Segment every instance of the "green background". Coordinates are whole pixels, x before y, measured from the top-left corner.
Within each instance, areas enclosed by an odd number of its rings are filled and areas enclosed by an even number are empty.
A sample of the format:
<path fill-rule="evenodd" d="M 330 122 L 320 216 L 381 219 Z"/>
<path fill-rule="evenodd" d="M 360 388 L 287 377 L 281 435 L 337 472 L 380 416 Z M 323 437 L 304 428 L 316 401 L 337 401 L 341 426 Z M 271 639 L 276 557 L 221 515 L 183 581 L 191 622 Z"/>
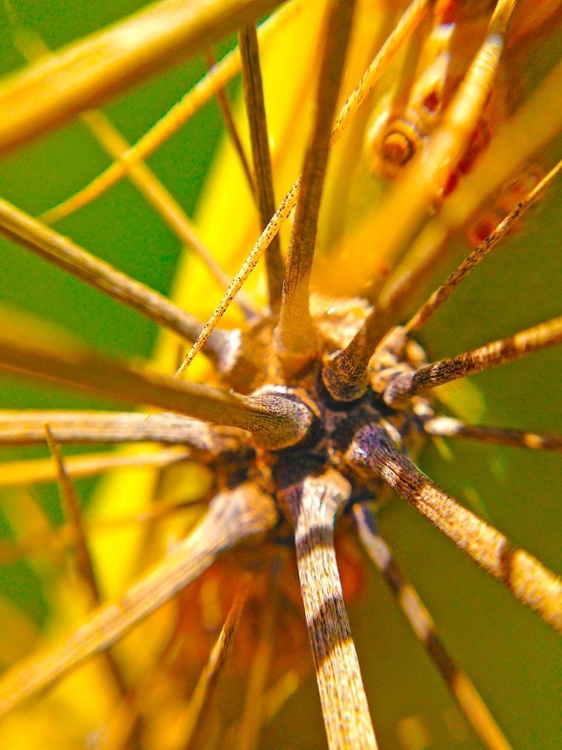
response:
<path fill-rule="evenodd" d="M 446 644 L 472 678 L 516 748 L 544 750 L 562 747 L 562 731 L 559 714 L 561 649 L 559 639 L 537 617 L 518 604 L 402 502 L 396 501 L 383 508 L 380 525 L 438 624 Z M 562 223 L 559 184 L 512 239 L 481 267 L 424 331 L 423 342 L 431 359 L 451 355 L 560 314 L 562 264 L 559 246 Z M 562 483 L 562 463 L 557 455 L 501 449 L 467 443 L 456 445 L 448 461 L 429 446 L 420 464 L 439 484 L 466 503 L 478 495 L 491 522 L 555 570 L 562 570 L 560 490 Z M 461 728 L 458 738 L 439 726 L 441 716 L 452 705 L 432 666 L 404 623 L 383 583 L 373 572 L 369 595 L 350 615 L 383 747 L 398 747 L 394 732 L 397 721 L 412 714 L 425 717 L 433 736 L 432 748 L 471 748 L 480 746 Z M 89 344 L 115 355 L 148 355 L 156 334 L 156 326 L 17 247 L 0 242 L 0 300 L 65 326 Z M 96 202 L 58 225 L 60 231 L 127 273 L 163 292 L 169 288 L 179 253 L 179 243 L 128 183 L 122 183 Z M 0 168 L 0 195 L 35 215 L 76 191 L 106 166 L 107 158 L 86 130 L 77 122 L 5 159 Z M 486 402 L 485 424 L 562 433 L 561 352 L 553 349 L 474 378 Z M 212 102 L 150 159 L 150 164 L 187 211 L 191 213 L 221 131 L 217 106 Z M 143 6 L 141 2 L 99 0 L 35 2 L 16 1 L 19 16 L 54 49 Z M 202 74 L 204 65 L 197 63 L 178 67 L 107 106 L 105 110 L 127 138 L 134 141 Z M 312 693 L 291 701 L 266 734 L 271 747 L 316 747 L 320 721 Z M 104 406 L 102 401 L 2 377 L 1 405 L 8 408 L 38 408 Z M 23 562 L 0 569 L 0 585 L 40 623 L 46 616 L 39 585 L 30 568 Z M 5 15 L 0 15 L 0 73 L 21 66 Z M 61 518 L 55 489 L 43 491 L 43 503 L 55 519 Z M 92 482 L 79 482 L 80 493 L 87 498 Z M 40 450 L 26 450 L 25 455 L 44 455 Z"/>

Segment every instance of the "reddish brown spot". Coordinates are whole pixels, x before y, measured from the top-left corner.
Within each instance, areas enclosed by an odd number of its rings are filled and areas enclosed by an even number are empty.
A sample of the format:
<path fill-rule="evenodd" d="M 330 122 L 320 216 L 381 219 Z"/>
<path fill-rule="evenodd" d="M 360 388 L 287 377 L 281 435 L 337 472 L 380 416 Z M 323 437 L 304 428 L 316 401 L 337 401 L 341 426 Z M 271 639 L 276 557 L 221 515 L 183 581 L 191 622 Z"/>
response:
<path fill-rule="evenodd" d="M 383 262 L 382 260 L 376 269 L 376 274 L 377 278 L 379 278 L 383 280 L 388 278 L 392 270 L 390 264 Z"/>
<path fill-rule="evenodd" d="M 429 112 L 434 113 L 437 111 L 441 103 L 441 100 L 436 91 L 432 91 L 425 97 L 422 103 L 423 105 Z"/>
<path fill-rule="evenodd" d="M 441 0 L 437 4 L 435 11 L 436 15 L 441 16 L 441 23 L 445 24 L 454 23 L 456 16 L 456 10 L 457 0 Z"/>
<path fill-rule="evenodd" d="M 467 148 L 457 166 L 458 171 L 462 174 L 467 174 L 473 169 L 476 162 L 479 157 L 487 147 L 490 141 L 490 135 L 488 129 L 481 124 L 476 128 L 471 137 Z"/>
<path fill-rule="evenodd" d="M 454 172 L 449 175 L 446 182 L 442 192 L 443 199 L 444 198 L 448 197 L 456 188 L 458 184 L 459 180 L 458 173 Z"/>
<path fill-rule="evenodd" d="M 507 212 L 514 210 L 520 202 L 524 200 L 528 194 L 540 181 L 546 172 L 540 166 L 534 166 L 518 175 L 516 179 L 505 185 L 498 201 L 498 206 Z"/>
<path fill-rule="evenodd" d="M 471 245 L 475 247 L 482 243 L 496 228 L 502 219 L 495 213 L 489 212 L 479 218 L 477 222 L 470 227 L 467 232 L 467 238 Z"/>

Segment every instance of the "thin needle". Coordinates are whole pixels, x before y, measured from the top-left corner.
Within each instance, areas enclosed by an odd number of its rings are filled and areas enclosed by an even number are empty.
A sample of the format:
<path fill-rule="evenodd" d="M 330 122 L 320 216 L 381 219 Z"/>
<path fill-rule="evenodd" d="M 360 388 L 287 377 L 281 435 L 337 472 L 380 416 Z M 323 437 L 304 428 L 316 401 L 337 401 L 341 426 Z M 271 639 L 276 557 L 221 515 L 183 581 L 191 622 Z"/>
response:
<path fill-rule="evenodd" d="M 383 243 L 393 243 L 395 252 L 401 247 L 408 233 L 426 212 L 442 182 L 443 164 L 455 164 L 461 152 L 462 147 L 480 115 L 496 74 L 503 45 L 503 36 L 515 4 L 515 0 L 499 0 L 490 23 L 487 37 L 475 58 L 453 101 L 445 113 L 444 122 L 427 148 L 413 164 L 391 194 L 384 210 L 392 210 L 394 218 L 384 233 Z M 396 325 L 408 303 L 408 298 L 404 295 L 399 298 L 378 300 L 377 308 L 371 313 L 348 347 L 324 365 L 322 378 L 332 396 L 339 400 L 349 401 L 360 397 L 365 390 L 367 366 L 374 351 L 392 327 Z M 401 206 L 408 206 L 407 218 L 400 222 Z M 383 219 L 382 225 L 387 226 Z"/>
<path fill-rule="evenodd" d="M 248 667 L 246 693 L 241 717 L 237 727 L 235 750 L 257 750 L 259 746 L 260 734 L 265 722 L 265 691 L 271 670 L 271 666 L 275 623 L 278 616 L 279 594 L 279 556 L 271 561 L 268 576 L 268 606 L 264 610 L 260 620 L 260 631 L 251 661 Z"/>
<path fill-rule="evenodd" d="M 125 633 L 171 598 L 208 568 L 220 554 L 238 544 L 270 530 L 277 521 L 277 513 L 271 500 L 251 485 L 242 485 L 235 490 L 219 493 L 211 504 L 208 513 L 190 535 L 169 555 L 129 589 L 118 602 L 106 604 L 98 609 L 79 627 L 61 642 L 46 650 L 21 662 L 3 675 L 0 681 L 0 714 L 4 714 L 53 684 L 57 680 L 88 658 L 112 645 Z"/>
<path fill-rule="evenodd" d="M 385 230 L 376 240 L 377 251 L 373 258 L 382 256 L 386 265 L 396 265 L 407 250 L 412 239 L 424 223 L 435 204 L 451 171 L 462 156 L 468 139 L 474 131 L 495 81 L 504 47 L 504 36 L 517 0 L 498 0 L 485 37 L 452 101 L 444 112 L 442 122 L 427 145 L 405 170 L 400 180 L 397 180 L 379 210 L 378 220 Z M 369 292 L 373 298 L 379 293 L 382 280 L 379 274 L 372 282 Z"/>
<path fill-rule="evenodd" d="M 191 459 L 191 454 L 182 448 L 170 448 L 154 452 L 147 452 L 132 454 L 124 454 L 116 452 L 93 453 L 66 457 L 64 464 L 68 477 L 73 479 L 93 476 L 117 469 L 134 467 L 161 468 Z M 0 462 L 0 487 L 5 488 L 52 482 L 57 479 L 58 473 L 50 458 L 44 459 L 32 459 Z"/>
<path fill-rule="evenodd" d="M 417 26 L 423 17 L 429 0 L 414 0 L 403 15 L 394 30 L 362 77 L 358 84 L 340 111 L 332 132 L 331 146 L 335 144 L 342 135 L 350 121 L 364 102 L 405 41 Z M 215 328 L 234 298 L 258 263 L 261 257 L 295 206 L 299 190 L 301 177 L 299 176 L 295 181 L 260 237 L 248 255 L 236 277 L 232 281 L 227 291 L 206 324 L 204 329 L 189 351 L 177 373 L 178 376 L 186 370 Z"/>
<path fill-rule="evenodd" d="M 255 180 L 255 192 L 258 204 L 261 231 L 265 229 L 275 212 L 275 203 L 271 160 L 259 52 L 258 39 L 255 26 L 247 26 L 240 31 L 239 38 L 246 109 L 249 124 Z M 265 254 L 267 280 L 270 310 L 274 316 L 280 311 L 284 269 L 279 238 L 277 234 L 273 239 Z"/>
<path fill-rule="evenodd" d="M 443 416 L 436 416 L 423 421 L 423 428 L 426 433 L 432 435 L 473 440 L 485 443 L 537 450 L 544 450 L 562 453 L 562 437 L 549 434 L 538 434 L 533 432 L 510 429 L 502 429 L 493 427 L 468 425 L 457 419 Z"/>
<path fill-rule="evenodd" d="M 180 726 L 176 732 L 180 740 L 177 745 L 178 750 L 190 748 L 194 732 L 217 687 L 218 680 L 231 653 L 240 619 L 248 594 L 248 584 L 243 583 L 229 611 L 219 637 L 200 676 L 186 708 L 182 713 Z"/>
<path fill-rule="evenodd" d="M 355 5 L 354 0 L 340 0 L 329 5 L 325 25 L 325 44 L 318 77 L 315 108 L 311 135 L 305 156 L 287 260 L 279 325 L 276 334 L 276 348 L 284 368 L 288 374 L 294 374 L 315 355 L 316 347 L 316 335 L 310 314 L 309 299 L 309 285 L 315 247 L 319 214 L 331 142 L 331 135 L 350 36 Z"/>
<path fill-rule="evenodd" d="M 17 243 L 73 275 L 114 299 L 134 309 L 155 322 L 173 331 L 188 341 L 194 341 L 203 329 L 203 324 L 162 295 L 116 269 L 109 264 L 99 259 L 69 239 L 58 233 L 4 200 L 0 199 L 0 232 L 8 239 Z M 221 349 L 225 344 L 225 334 L 219 332 L 214 341 L 209 341 L 209 354 L 217 360 Z"/>
<path fill-rule="evenodd" d="M 278 0 L 220 0 L 200 0 L 196 3 L 187 3 L 183 0 L 162 0 L 148 6 L 128 18 L 75 43 L 56 53 L 54 59 L 39 62 L 9 77 L 0 94 L 0 110 L 11 114 L 0 121 L 0 151 L 5 153 L 48 129 L 71 118 L 79 112 L 115 94 L 134 81 L 155 73 L 162 67 L 195 54 L 244 24 L 252 22 L 278 5 Z"/>
<path fill-rule="evenodd" d="M 439 671 L 461 710 L 477 735 L 488 750 L 511 750 L 511 746 L 494 719 L 485 703 L 468 676 L 453 660 L 436 630 L 435 623 L 411 583 L 405 579 L 389 547 L 378 531 L 375 517 L 367 502 L 353 504 L 353 511 L 360 538 L 370 558 L 383 575 L 412 629 L 423 644 L 429 656 Z"/>
<path fill-rule="evenodd" d="M 102 602 L 92 560 L 89 549 L 83 524 L 79 500 L 71 481 L 61 454 L 60 447 L 46 424 L 44 428 L 48 444 L 55 464 L 56 474 L 58 479 L 61 502 L 72 534 L 75 557 L 78 570 L 88 586 L 93 601 L 97 606 Z"/>
<path fill-rule="evenodd" d="M 78 572 L 85 583 L 90 595 L 92 604 L 98 606 L 102 603 L 99 588 L 83 522 L 79 499 L 65 466 L 59 446 L 49 429 L 49 425 L 45 425 L 45 432 L 55 465 L 58 477 L 61 502 L 73 540 L 72 546 Z M 119 665 L 112 652 L 108 650 L 102 655 L 108 669 L 122 697 L 126 697 L 127 687 Z M 126 706 L 127 711 L 130 711 L 130 706 Z"/>
<path fill-rule="evenodd" d="M 359 472 L 366 471 L 380 476 L 403 498 L 430 521 L 474 561 L 493 577 L 505 585 L 515 598 L 536 612 L 541 618 L 558 632 L 562 633 L 562 580 L 523 549 L 512 547 L 507 537 L 460 504 L 436 485 L 416 467 L 408 458 L 395 448 L 383 428 L 375 424 L 358 430 L 346 457 L 350 464 L 355 466 Z"/>
<path fill-rule="evenodd" d="M 239 450 L 246 436 L 243 431 L 228 427 L 213 427 L 193 419 L 173 414 L 154 414 L 149 421 L 144 413 L 88 411 L 22 410 L 18 411 L 0 410 L 0 445 L 24 445 L 45 444 L 44 426 L 47 422 L 54 437 L 58 443 L 91 444 L 104 443 L 155 442 L 188 446 L 200 461 L 217 456 L 222 451 L 233 452 Z"/>
<path fill-rule="evenodd" d="M 189 247 L 199 256 L 210 272 L 223 288 L 228 287 L 229 279 L 199 238 L 193 224 L 177 201 L 149 167 L 143 161 L 127 164 L 129 177 L 138 190 L 184 244 Z M 105 114 L 100 110 L 89 110 L 80 114 L 80 118 L 109 155 L 118 161 L 124 153 L 130 149 L 130 145 Z M 23 26 L 15 14 L 13 9 L 9 7 L 10 20 L 14 26 L 13 34 L 16 46 L 29 62 L 53 53 L 36 32 Z M 242 295 L 236 300 L 248 318 L 257 314 Z"/>
<path fill-rule="evenodd" d="M 249 188 L 252 193 L 254 192 L 254 182 L 252 172 L 233 117 L 230 103 L 225 86 L 217 91 L 216 96 L 226 129 L 236 152 Z M 210 49 L 205 52 L 204 57 L 210 73 L 217 63 Z"/>
<path fill-rule="evenodd" d="M 351 486 L 337 471 L 331 470 L 318 477 L 310 476 L 286 489 L 281 498 L 295 526 L 295 542 L 301 591 L 310 638 L 329 748 L 353 748 L 359 750 L 376 749 L 377 745 L 342 592 L 333 543 L 334 526 L 336 515 L 350 498 Z"/>
<path fill-rule="evenodd" d="M 141 371 L 84 349 L 48 350 L 27 344 L 16 343 L 0 335 L 0 369 L 14 370 L 36 378 L 61 382 L 74 387 L 89 389 L 135 405 L 147 404 L 217 424 L 238 427 L 249 430 L 264 447 L 285 447 L 301 440 L 309 429 L 313 417 L 307 407 L 280 394 L 264 393 L 254 397 L 246 397 L 204 385 L 184 382 L 169 377 Z"/>
<path fill-rule="evenodd" d="M 142 195 L 186 247 L 197 255 L 222 289 L 228 287 L 230 278 L 217 262 L 198 234 L 195 226 L 179 203 L 155 174 L 143 161 L 126 164 L 129 177 Z M 98 110 L 91 110 L 80 115 L 82 120 L 109 154 L 118 159 L 131 147 L 104 113 Z M 257 318 L 258 313 L 246 295 L 242 294 L 237 297 L 236 302 L 242 310 L 247 319 Z"/>
<path fill-rule="evenodd" d="M 407 396 L 431 389 L 449 382 L 514 360 L 562 342 L 562 316 L 522 331 L 509 338 L 499 340 L 452 358 L 442 360 L 433 364 L 422 367 L 413 373 L 403 373 L 391 380 L 384 393 L 384 399 L 389 405 L 398 403 Z"/>
<path fill-rule="evenodd" d="M 226 55 L 199 82 L 192 90 L 187 93 L 135 144 L 115 162 L 83 189 L 79 192 L 43 215 L 42 219 L 49 224 L 58 220 L 83 207 L 104 193 L 121 179 L 127 175 L 129 165 L 143 161 L 156 150 L 221 90 L 240 70 L 240 51 L 236 49 Z M 272 32 L 278 29 L 294 13 L 298 6 L 289 3 L 260 28 L 260 34 L 265 39 Z"/>
<path fill-rule="evenodd" d="M 562 170 L 562 160 L 560 160 L 514 209 L 503 220 L 479 246 L 475 248 L 459 266 L 421 307 L 404 327 L 405 333 L 410 333 L 421 328 L 429 318 L 448 298 L 468 275 L 475 269 L 488 253 L 495 249 L 511 228 L 543 194 L 546 189 L 558 176 Z"/>

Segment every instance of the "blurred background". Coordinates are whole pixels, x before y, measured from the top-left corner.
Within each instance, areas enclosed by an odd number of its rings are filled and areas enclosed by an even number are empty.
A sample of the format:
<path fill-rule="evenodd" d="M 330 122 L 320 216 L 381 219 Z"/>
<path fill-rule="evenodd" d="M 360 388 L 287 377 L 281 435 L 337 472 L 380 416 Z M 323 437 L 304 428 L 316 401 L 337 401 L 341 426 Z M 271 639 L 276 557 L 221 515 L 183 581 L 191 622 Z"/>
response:
<path fill-rule="evenodd" d="M 404 503 L 394 500 L 380 511 L 381 528 L 422 596 L 451 652 L 466 669 L 516 748 L 546 750 L 562 747 L 560 715 L 560 642 L 553 632 L 468 561 Z M 560 314 L 562 259 L 558 246 L 562 223 L 560 182 L 499 252 L 490 257 L 424 330 L 423 341 L 430 359 L 452 355 Z M 402 620 L 387 589 L 374 572 L 367 572 L 367 593 L 350 614 L 375 718 L 387 748 L 478 748 L 427 657 Z M 562 466 L 559 455 L 459 443 L 427 447 L 419 464 L 438 483 L 556 571 L 562 570 L 562 549 L 560 545 Z M 92 346 L 119 357 L 149 356 L 157 333 L 155 325 L 18 247 L 0 240 L 0 323 L 33 338 L 41 320 L 62 327 Z M 96 202 L 58 224 L 57 229 L 123 271 L 164 293 L 170 288 L 181 245 L 127 181 L 122 181 Z M 454 412 L 476 423 L 562 433 L 562 396 L 559 388 L 562 352 L 551 350 L 478 376 L 450 397 Z M 12 154 L 0 164 L 0 195 L 35 216 L 81 188 L 108 165 L 108 157 L 78 121 Z M 215 102 L 196 115 L 148 161 L 186 211 L 192 216 L 223 127 Z M 52 0 L 48 2 L 12 0 L 17 16 L 55 50 L 144 6 L 139 0 Z M 178 66 L 109 103 L 104 109 L 126 138 L 135 142 L 207 69 L 197 60 Z M 290 701 L 267 731 L 263 747 L 317 747 L 322 734 L 314 691 Z M 100 408 L 112 406 L 99 399 L 1 375 L 0 405 L 4 408 Z M 40 625 L 48 616 L 37 571 L 23 559 L 0 566 L 0 591 Z M 0 73 L 4 75 L 22 65 L 5 8 L 0 8 Z M 63 521 L 56 487 L 43 487 L 32 490 L 55 523 Z M 2 450 L 0 460 L 49 454 L 43 449 Z M 12 536 L 9 514 L 0 509 L 0 533 L 6 540 Z M 94 481 L 80 480 L 76 486 L 87 504 Z M 18 501 L 6 492 L 0 498 L 3 505 Z M 549 166 L 552 162 L 559 142 L 544 157 Z"/>

